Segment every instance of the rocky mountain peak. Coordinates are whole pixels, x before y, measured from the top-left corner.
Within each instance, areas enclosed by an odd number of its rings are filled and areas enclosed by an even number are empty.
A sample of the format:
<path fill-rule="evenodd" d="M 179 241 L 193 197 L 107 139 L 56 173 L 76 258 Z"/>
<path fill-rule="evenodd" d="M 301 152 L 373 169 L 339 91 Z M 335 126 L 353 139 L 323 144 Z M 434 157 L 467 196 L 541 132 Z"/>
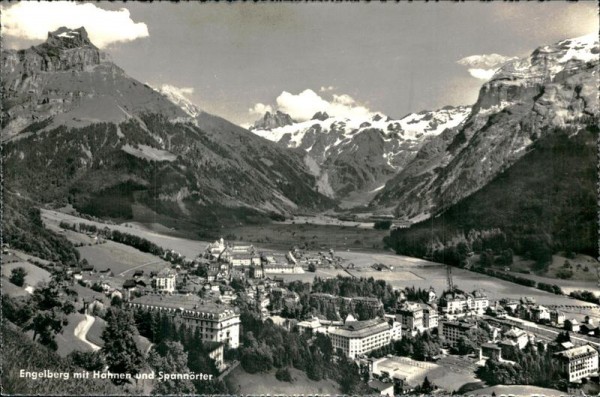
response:
<path fill-rule="evenodd" d="M 491 79 L 482 86 L 477 101 L 465 121 L 455 129 L 446 131 L 424 145 L 411 163 L 385 185 L 373 201 L 374 206 L 397 205 L 397 215 L 421 220 L 448 207 L 480 189 L 531 150 L 535 150 L 534 142 L 551 134 L 554 128 L 568 128 L 576 131 L 600 116 L 597 73 L 599 60 L 598 39 L 596 35 L 589 35 L 539 47 L 528 56 L 511 60 L 502 66 Z M 447 110 L 447 114 L 456 110 Z"/>
<path fill-rule="evenodd" d="M 46 43 L 49 46 L 62 49 L 70 49 L 88 46 L 95 47 L 89 39 L 88 34 L 85 28 L 81 27 L 77 29 L 70 29 L 65 27 L 61 27 L 53 32 L 48 32 L 48 37 Z"/>
<path fill-rule="evenodd" d="M 323 112 L 319 111 L 313 115 L 312 120 L 317 120 L 324 121 L 330 117 L 326 112 Z"/>
<path fill-rule="evenodd" d="M 265 130 L 271 130 L 280 127 L 294 124 L 295 122 L 290 115 L 277 110 L 274 114 L 268 111 L 265 114 L 262 118 L 256 121 L 252 129 Z"/>

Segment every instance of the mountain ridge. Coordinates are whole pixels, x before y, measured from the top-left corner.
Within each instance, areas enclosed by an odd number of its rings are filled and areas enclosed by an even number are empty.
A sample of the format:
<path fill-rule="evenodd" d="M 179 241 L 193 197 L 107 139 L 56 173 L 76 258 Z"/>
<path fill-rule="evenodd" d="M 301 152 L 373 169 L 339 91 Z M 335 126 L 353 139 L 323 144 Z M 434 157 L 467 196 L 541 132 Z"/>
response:
<path fill-rule="evenodd" d="M 97 215 L 127 219 L 135 218 L 139 207 L 177 219 L 185 218 L 213 227 L 227 221 L 256 221 L 273 216 L 285 216 L 298 211 L 312 211 L 333 206 L 333 202 L 315 191 L 316 182 L 298 154 L 291 153 L 219 117 L 208 114 L 195 107 L 181 108 L 185 103 L 177 101 L 130 77 L 92 44 L 82 39 L 73 45 L 76 36 L 84 37 L 81 30 L 60 29 L 49 34 L 49 42 L 23 50 L 2 52 L 2 86 L 4 97 L 2 136 L 6 186 L 41 203 L 73 204 L 79 211 L 97 211 Z"/>
<path fill-rule="evenodd" d="M 535 50 L 527 57 L 511 60 L 500 68 L 492 78 L 482 86 L 478 99 L 462 126 L 439 135 L 423 146 L 412 162 L 386 184 L 370 204 L 375 208 L 393 208 L 397 216 L 415 220 L 421 220 L 450 206 L 485 186 L 495 175 L 508 167 L 526 153 L 534 142 L 550 131 L 552 126 L 580 125 L 582 119 L 599 117 L 597 92 L 598 60 L 598 41 L 591 36 L 565 40 L 554 44 L 542 46 Z"/>
<path fill-rule="evenodd" d="M 424 111 L 417 113 L 411 113 L 401 119 L 396 120 L 377 114 L 371 117 L 353 118 L 329 116 L 325 111 L 317 112 L 311 120 L 267 128 L 250 130 L 255 134 L 277 143 L 284 148 L 300 150 L 306 154 L 305 161 L 313 165 L 314 175 L 318 178 L 321 190 L 331 197 L 343 199 L 348 196 L 368 192 L 381 186 L 411 160 L 422 144 L 447 128 L 452 128 L 461 123 L 471 109 L 465 106 L 447 107 L 435 111 Z"/>

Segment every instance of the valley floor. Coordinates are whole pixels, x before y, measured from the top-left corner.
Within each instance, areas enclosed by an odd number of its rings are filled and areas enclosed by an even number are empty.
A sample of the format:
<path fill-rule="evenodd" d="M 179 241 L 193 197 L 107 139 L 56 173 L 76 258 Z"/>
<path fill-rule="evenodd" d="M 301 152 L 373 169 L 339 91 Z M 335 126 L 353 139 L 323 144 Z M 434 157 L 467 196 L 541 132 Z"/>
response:
<path fill-rule="evenodd" d="M 269 249 L 287 251 L 293 246 L 307 246 L 309 251 L 325 251 L 333 247 L 336 256 L 342 257 L 341 267 L 319 267 L 315 273 L 276 275 L 286 280 L 301 280 L 309 283 L 317 276 L 325 278 L 340 276 L 371 277 L 384 280 L 397 289 L 413 286 L 423 288 L 433 287 L 439 294 L 447 287 L 446 269 L 445 265 L 420 259 L 398 255 L 382 250 L 381 241 L 388 231 L 354 227 L 329 225 L 275 223 L 268 225 L 241 226 L 224 232 L 225 239 L 247 243 L 252 243 L 260 249 Z M 464 269 L 452 268 L 455 286 L 466 291 L 481 289 L 492 299 L 508 298 L 519 299 L 526 296 L 535 298 L 537 303 L 551 308 L 558 307 L 569 316 L 582 320 L 587 315 L 600 321 L 600 306 L 513 283 Z M 207 242 L 158 233 L 140 224 L 130 224 L 112 225 L 88 220 L 50 210 L 42 210 L 42 216 L 48 228 L 61 231 L 58 225 L 62 220 L 72 223 L 84 222 L 94 224 L 101 228 L 105 226 L 145 238 L 164 248 L 176 250 L 189 258 L 194 258 L 206 248 Z M 87 236 L 73 232 L 76 236 L 66 235 L 69 239 L 88 238 L 89 243 L 79 249 L 82 256 L 99 263 L 100 268 L 108 267 L 110 262 L 118 275 L 139 267 L 148 271 L 161 266 L 159 258 L 111 241 L 95 246 Z M 590 289 L 595 281 L 565 280 L 544 279 L 572 289 Z M 392 271 L 377 271 L 370 266 L 375 263 L 381 263 L 392 267 Z M 527 275 L 533 279 L 540 276 Z M 589 273 L 595 277 L 595 270 Z M 62 233 L 72 233 L 67 230 Z"/>

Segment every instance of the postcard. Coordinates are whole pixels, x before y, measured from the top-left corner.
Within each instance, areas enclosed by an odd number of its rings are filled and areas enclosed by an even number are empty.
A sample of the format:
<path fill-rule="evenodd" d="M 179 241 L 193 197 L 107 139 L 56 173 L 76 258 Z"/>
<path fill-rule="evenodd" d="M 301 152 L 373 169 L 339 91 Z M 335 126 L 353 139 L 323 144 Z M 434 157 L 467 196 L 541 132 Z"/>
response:
<path fill-rule="evenodd" d="M 600 304 L 600 265 L 598 255 L 599 18 L 596 2 L 380 2 L 21 2 L 1 4 L 2 265 L 1 378 L 2 395 L 110 396 L 115 395 L 378 395 L 551 396 L 599 394 Z"/>

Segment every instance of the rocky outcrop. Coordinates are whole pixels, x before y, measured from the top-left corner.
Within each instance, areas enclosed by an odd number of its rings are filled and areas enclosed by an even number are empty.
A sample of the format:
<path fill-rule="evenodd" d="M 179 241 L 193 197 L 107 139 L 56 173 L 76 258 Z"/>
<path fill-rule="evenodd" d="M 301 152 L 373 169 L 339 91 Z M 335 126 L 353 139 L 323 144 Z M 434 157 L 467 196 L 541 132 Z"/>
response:
<path fill-rule="evenodd" d="M 150 87 L 133 80 L 104 53 L 91 43 L 84 28 L 74 29 L 61 28 L 48 34 L 47 42 L 27 49 L 3 51 L 1 56 L 3 100 L 2 139 L 4 141 L 30 129 L 38 129 L 41 124 L 52 128 L 61 125 L 73 127 L 82 127 L 100 121 L 122 122 L 144 112 L 156 112 L 167 115 L 172 119 L 187 117 L 184 112 Z"/>
<path fill-rule="evenodd" d="M 312 120 L 318 120 L 323 121 L 329 118 L 330 116 L 325 112 L 323 112 L 319 111 L 313 115 Z"/>
<path fill-rule="evenodd" d="M 288 125 L 292 125 L 294 122 L 290 115 L 287 114 L 280 111 L 276 111 L 275 113 L 266 112 L 263 118 L 255 123 L 252 129 L 266 130 L 270 130 Z"/>

